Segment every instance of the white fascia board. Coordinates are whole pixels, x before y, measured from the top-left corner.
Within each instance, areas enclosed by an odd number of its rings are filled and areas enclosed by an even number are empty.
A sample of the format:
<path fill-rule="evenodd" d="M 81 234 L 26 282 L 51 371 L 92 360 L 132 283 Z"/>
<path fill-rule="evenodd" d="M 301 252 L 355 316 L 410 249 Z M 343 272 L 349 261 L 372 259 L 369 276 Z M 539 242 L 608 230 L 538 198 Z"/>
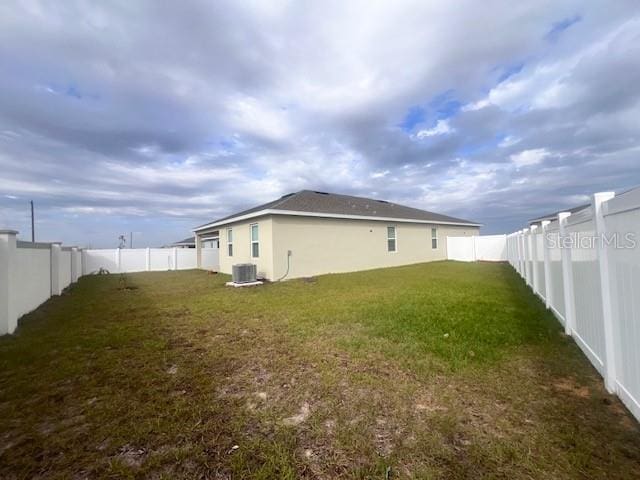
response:
<path fill-rule="evenodd" d="M 253 212 L 247 214 L 229 218 L 228 219 L 201 226 L 192 231 L 196 232 L 224 225 L 254 218 L 266 215 L 282 215 L 312 217 L 363 220 L 403 223 L 413 223 L 439 225 L 466 226 L 471 227 L 481 227 L 483 224 L 472 223 L 439 221 L 431 220 L 411 219 L 388 217 L 353 215 L 296 211 L 272 209 L 266 209 Z"/>

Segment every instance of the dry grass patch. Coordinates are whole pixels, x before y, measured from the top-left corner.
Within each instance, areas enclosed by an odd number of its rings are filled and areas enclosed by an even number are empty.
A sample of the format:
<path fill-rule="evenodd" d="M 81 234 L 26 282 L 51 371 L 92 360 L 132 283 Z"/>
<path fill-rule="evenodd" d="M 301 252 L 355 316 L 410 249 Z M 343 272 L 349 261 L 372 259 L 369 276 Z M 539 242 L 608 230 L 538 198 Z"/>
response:
<path fill-rule="evenodd" d="M 200 271 L 128 275 L 125 290 L 117 277 L 85 277 L 68 295 L 54 299 L 25 319 L 16 336 L 0 340 L 0 477 L 5 478 L 386 478 L 640 478 L 637 424 L 616 399 L 605 393 L 599 377 L 554 320 L 506 265 L 438 263 L 275 284 L 253 289 L 225 289 L 225 276 L 209 276 Z"/>

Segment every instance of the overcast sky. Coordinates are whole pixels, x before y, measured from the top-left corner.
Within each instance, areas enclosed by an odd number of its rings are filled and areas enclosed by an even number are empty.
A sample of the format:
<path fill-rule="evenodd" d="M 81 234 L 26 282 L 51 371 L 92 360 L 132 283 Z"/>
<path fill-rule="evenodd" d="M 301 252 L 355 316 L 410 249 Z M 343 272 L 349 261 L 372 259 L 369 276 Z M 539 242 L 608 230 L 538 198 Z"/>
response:
<path fill-rule="evenodd" d="M 36 203 L 37 239 L 100 247 L 116 246 L 118 234 L 134 231 L 134 246 L 158 245 L 189 236 L 193 226 L 303 188 L 374 197 L 483 222 L 485 233 L 508 232 L 526 225 L 526 219 L 588 201 L 589 193 L 640 186 L 640 1 L 529 1 L 309 2 L 125 1 L 0 2 L 0 228 L 13 228 L 30 237 L 28 200 Z"/>

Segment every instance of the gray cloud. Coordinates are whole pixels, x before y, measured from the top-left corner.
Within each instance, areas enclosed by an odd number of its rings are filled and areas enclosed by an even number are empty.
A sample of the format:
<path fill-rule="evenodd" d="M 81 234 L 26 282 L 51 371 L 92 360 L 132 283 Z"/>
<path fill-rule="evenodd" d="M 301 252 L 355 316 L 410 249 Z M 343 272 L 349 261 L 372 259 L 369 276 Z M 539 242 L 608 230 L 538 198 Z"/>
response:
<path fill-rule="evenodd" d="M 633 1 L 610 4 L 577 1 L 499 2 L 395 2 L 385 5 L 366 2 L 271 3 L 205 2 L 20 2 L 0 5 L 0 184 L 0 225 L 28 231 L 27 200 L 35 199 L 42 238 L 108 247 L 121 232 L 136 231 L 144 244 L 161 244 L 186 235 L 189 228 L 232 211 L 303 187 L 374 196 L 483 221 L 489 233 L 519 228 L 527 218 L 584 201 L 590 192 L 613 189 L 621 190 L 640 183 L 636 157 L 640 142 L 640 64 L 640 10 Z"/>

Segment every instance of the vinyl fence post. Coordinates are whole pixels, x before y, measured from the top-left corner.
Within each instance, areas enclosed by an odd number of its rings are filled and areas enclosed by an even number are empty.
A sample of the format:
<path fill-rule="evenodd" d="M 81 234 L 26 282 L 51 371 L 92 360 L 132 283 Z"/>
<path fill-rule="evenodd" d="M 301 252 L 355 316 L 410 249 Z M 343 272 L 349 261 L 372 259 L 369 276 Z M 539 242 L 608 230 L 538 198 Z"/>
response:
<path fill-rule="evenodd" d="M 532 286 L 534 293 L 540 294 L 539 289 L 539 282 L 537 265 L 538 259 L 537 248 L 536 231 L 538 228 L 537 224 L 530 227 L 530 237 L 529 235 L 531 258 L 532 282 Z"/>
<path fill-rule="evenodd" d="M 521 277 L 526 280 L 525 262 L 524 251 L 524 233 L 521 229 L 518 233 L 518 245 L 520 273 Z"/>
<path fill-rule="evenodd" d="M 150 249 L 148 246 L 146 249 L 145 255 L 146 255 L 145 259 L 146 265 L 146 271 L 150 271 L 151 270 L 150 253 Z"/>
<path fill-rule="evenodd" d="M 598 258 L 602 299 L 605 353 L 605 387 L 609 393 L 615 393 L 616 387 L 615 342 L 615 327 L 613 315 L 611 295 L 611 278 L 607 247 L 605 243 L 606 227 L 602 209 L 602 204 L 616 195 L 612 192 L 601 192 L 593 195 L 592 201 L 596 238 L 596 247 Z"/>
<path fill-rule="evenodd" d="M 516 262 L 515 243 L 515 238 L 516 238 L 514 234 L 511 234 L 509 238 L 509 246 L 510 262 L 513 268 L 517 270 Z"/>
<path fill-rule="evenodd" d="M 542 227 L 543 253 L 544 268 L 545 286 L 545 305 L 548 310 L 551 305 L 552 280 L 551 273 L 550 257 L 547 239 L 547 230 L 551 221 L 546 220 L 541 223 Z"/>
<path fill-rule="evenodd" d="M 523 276 L 527 285 L 531 286 L 531 278 L 529 260 L 529 256 L 530 256 L 528 239 L 529 235 L 529 228 L 522 230 L 522 241 L 523 263 Z"/>
<path fill-rule="evenodd" d="M 78 248 L 78 279 L 84 275 L 85 274 L 84 270 L 85 270 L 84 266 L 85 260 L 84 248 Z"/>
<path fill-rule="evenodd" d="M 473 235 L 472 238 L 472 261 L 475 262 L 478 260 L 477 251 L 477 236 Z"/>
<path fill-rule="evenodd" d="M 174 247 L 173 250 L 173 268 L 174 270 L 178 270 L 178 251 L 177 247 Z"/>
<path fill-rule="evenodd" d="M 77 279 L 78 279 L 83 276 L 84 268 L 83 264 L 84 264 L 83 248 L 78 248 L 77 253 Z"/>
<path fill-rule="evenodd" d="M 513 237 L 513 253 L 515 256 L 515 261 L 517 266 L 516 269 L 520 275 L 521 277 L 522 275 L 522 271 L 520 261 L 520 232 L 516 232 L 514 236 Z"/>
<path fill-rule="evenodd" d="M 522 278 L 522 253 L 520 250 L 520 231 L 517 231 L 514 238 L 515 238 L 515 247 L 514 247 L 516 255 L 516 262 L 518 266 L 518 272 Z"/>
<path fill-rule="evenodd" d="M 529 258 L 529 230 L 524 228 L 523 233 L 523 255 L 525 275 L 525 280 L 527 285 L 531 286 L 531 280 Z"/>
<path fill-rule="evenodd" d="M 12 300 L 11 283 L 11 278 L 16 265 L 16 236 L 18 232 L 14 230 L 0 230 L 0 335 L 13 333 L 17 325 L 17 318 Z"/>
<path fill-rule="evenodd" d="M 116 272 L 120 273 L 121 271 L 121 253 L 120 248 L 117 248 L 115 251 L 115 258 Z"/>
<path fill-rule="evenodd" d="M 567 232 L 566 232 L 567 218 L 572 214 L 568 212 L 562 212 L 558 214 L 559 230 L 559 238 L 562 266 L 562 272 L 564 296 L 565 314 L 565 334 L 572 336 L 575 329 L 576 324 L 575 315 L 575 302 L 573 280 L 572 258 L 571 251 L 571 245 L 567 243 Z"/>
<path fill-rule="evenodd" d="M 78 258 L 77 256 L 78 252 L 78 248 L 76 247 L 72 247 L 70 256 L 71 260 L 71 283 L 75 283 L 78 279 L 79 275 L 78 274 Z"/>
<path fill-rule="evenodd" d="M 202 242 L 199 235 L 196 234 L 195 237 L 196 259 L 196 266 L 199 270 L 201 268 L 202 260 L 201 261 L 202 247 Z"/>
<path fill-rule="evenodd" d="M 51 296 L 56 295 L 60 295 L 61 293 L 60 271 L 61 267 L 61 242 L 50 243 L 50 262 L 51 284 Z"/>
<path fill-rule="evenodd" d="M 516 241 L 517 237 L 514 233 L 510 237 L 510 247 L 511 263 L 514 268 L 517 272 L 518 271 L 517 258 L 516 245 Z"/>

